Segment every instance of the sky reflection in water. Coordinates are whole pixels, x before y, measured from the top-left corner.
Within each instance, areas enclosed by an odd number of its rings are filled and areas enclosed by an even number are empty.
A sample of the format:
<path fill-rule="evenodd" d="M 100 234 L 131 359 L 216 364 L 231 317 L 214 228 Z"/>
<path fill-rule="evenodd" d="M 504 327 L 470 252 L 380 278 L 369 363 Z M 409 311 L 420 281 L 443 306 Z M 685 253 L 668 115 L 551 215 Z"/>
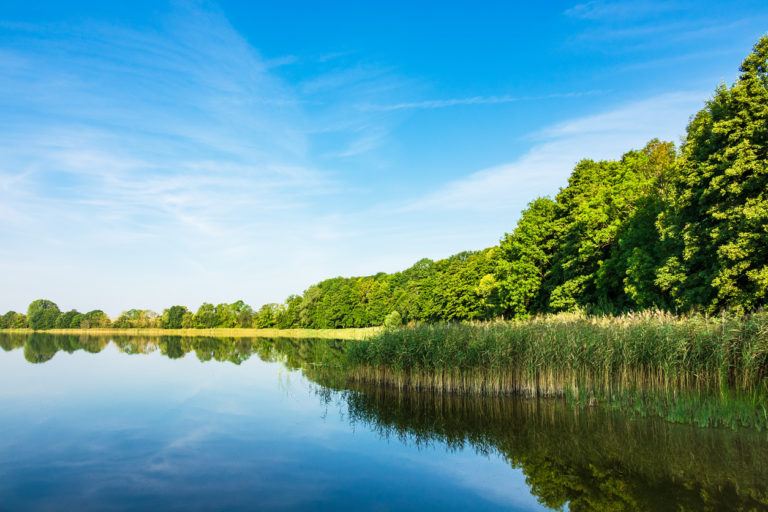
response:
<path fill-rule="evenodd" d="M 213 361 L 202 363 L 191 353 L 180 359 L 170 359 L 157 352 L 127 356 L 111 344 L 98 353 L 61 351 L 43 364 L 28 364 L 22 349 L 0 352 L 0 483 L 0 509 L 223 509 L 353 509 L 537 510 L 543 508 L 530 493 L 521 470 L 512 468 L 499 454 L 480 455 L 470 448 L 453 450 L 440 443 L 425 447 L 383 436 L 361 422 L 349 422 L 347 407 L 339 400 L 324 401 L 315 391 L 317 387 L 297 372 L 252 356 L 240 365 Z"/>

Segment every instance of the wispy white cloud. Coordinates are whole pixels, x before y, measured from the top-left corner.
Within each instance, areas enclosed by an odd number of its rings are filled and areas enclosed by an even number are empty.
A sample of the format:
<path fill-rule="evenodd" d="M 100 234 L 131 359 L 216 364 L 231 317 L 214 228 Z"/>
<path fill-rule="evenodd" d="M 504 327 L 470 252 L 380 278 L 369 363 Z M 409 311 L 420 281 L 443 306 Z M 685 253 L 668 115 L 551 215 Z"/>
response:
<path fill-rule="evenodd" d="M 658 14 L 679 10 L 682 6 L 677 2 L 662 2 L 640 1 L 628 2 L 597 0 L 593 0 L 575 5 L 564 12 L 567 16 L 583 19 L 592 20 L 635 19 Z"/>
<path fill-rule="evenodd" d="M 0 252 L 0 265 L 16 271 L 3 274 L 0 288 L 6 290 L 0 309 L 17 308 L 38 295 L 72 297 L 76 307 L 98 306 L 115 315 L 127 303 L 157 308 L 174 301 L 193 305 L 206 297 L 232 300 L 232 290 L 255 303 L 276 300 L 316 279 L 331 257 L 325 255 L 337 229 L 337 217 L 317 214 L 319 208 L 344 189 L 332 170 L 318 167 L 310 152 L 313 125 L 322 123 L 304 110 L 306 96 L 273 73 L 274 62 L 265 61 L 217 11 L 185 6 L 154 28 L 138 30 L 95 24 L 50 27 L 16 26 L 16 44 L 0 53 L 0 61 L 9 63 L 0 79 L 0 188 L 3 192 L 0 231 L 6 250 Z M 303 244 L 315 257 L 317 265 L 297 265 L 291 276 L 276 276 L 274 269 L 296 258 L 291 252 Z M 344 134 L 350 141 L 360 136 L 359 126 L 353 125 Z M 99 276 L 98 281 L 81 287 L 83 276 Z"/>
<path fill-rule="evenodd" d="M 425 100 L 421 101 L 397 103 L 388 105 L 364 104 L 358 106 L 359 110 L 378 111 L 391 111 L 413 109 L 435 109 L 465 105 L 482 105 L 512 103 L 527 101 L 538 101 L 552 99 L 572 98 L 595 95 L 604 93 L 605 91 L 592 90 L 594 91 L 555 93 L 545 95 L 529 96 L 514 96 L 510 95 L 494 96 L 476 96 L 472 97 L 434 100 Z"/>
<path fill-rule="evenodd" d="M 627 151 L 641 147 L 653 137 L 677 142 L 683 133 L 689 117 L 702 107 L 707 94 L 698 91 L 666 94 L 618 107 L 600 114 L 575 119 L 555 125 L 531 134 L 530 138 L 536 142 L 527 152 L 515 161 L 475 172 L 464 178 L 450 182 L 405 206 L 406 211 L 435 209 L 506 213 L 515 216 L 527 202 L 539 196 L 556 194 L 558 186 L 563 186 L 574 165 L 583 158 L 601 159 L 616 158 Z"/>
<path fill-rule="evenodd" d="M 387 135 L 386 131 L 374 126 L 364 128 L 361 135 L 351 140 L 346 147 L 338 151 L 326 153 L 324 156 L 327 158 L 347 158 L 357 156 L 368 152 L 378 147 L 385 139 Z"/>

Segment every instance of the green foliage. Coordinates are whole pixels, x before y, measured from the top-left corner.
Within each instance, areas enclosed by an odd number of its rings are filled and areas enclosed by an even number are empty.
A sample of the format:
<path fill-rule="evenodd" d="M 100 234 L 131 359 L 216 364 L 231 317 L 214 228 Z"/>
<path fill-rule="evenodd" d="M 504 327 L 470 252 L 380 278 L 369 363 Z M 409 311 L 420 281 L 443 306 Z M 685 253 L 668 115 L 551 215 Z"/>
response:
<path fill-rule="evenodd" d="M 391 328 L 398 327 L 402 325 L 402 318 L 399 312 L 395 310 L 386 316 L 383 323 L 384 327 Z"/>
<path fill-rule="evenodd" d="M 557 243 L 555 226 L 556 204 L 550 198 L 539 198 L 532 202 L 523 213 L 513 233 L 505 235 L 500 244 L 503 258 L 499 266 L 499 284 L 500 306 L 507 314 L 517 317 L 526 317 L 535 311 L 535 305 L 539 296 L 544 275 L 548 268 Z"/>
<path fill-rule="evenodd" d="M 93 328 L 101 328 L 110 327 L 111 321 L 103 311 L 99 310 L 94 310 L 81 316 L 79 327 L 84 329 Z"/>
<path fill-rule="evenodd" d="M 24 328 L 28 327 L 28 324 L 26 315 L 12 311 L 10 311 L 0 317 L 0 329 L 17 329 Z"/>
<path fill-rule="evenodd" d="M 215 306 L 210 303 L 203 303 L 198 309 L 196 313 L 188 318 L 185 325 L 201 329 L 220 328 L 249 328 L 254 326 L 254 322 L 258 323 L 257 316 L 249 305 L 245 304 L 241 299 L 231 304 L 222 303 Z"/>
<path fill-rule="evenodd" d="M 123 312 L 113 323 L 113 327 L 118 328 L 157 328 L 161 327 L 161 319 L 155 312 L 148 310 L 131 309 L 131 310 Z"/>
<path fill-rule="evenodd" d="M 80 314 L 78 311 L 73 309 L 67 312 L 61 314 L 57 319 L 55 323 L 55 328 L 60 329 L 67 329 L 73 327 L 72 322 L 74 318 Z M 73 326 L 78 328 L 79 326 Z"/>
<path fill-rule="evenodd" d="M 80 329 L 82 324 L 85 317 L 85 315 L 80 313 L 78 313 L 72 317 L 72 319 L 70 323 L 69 328 L 76 329 Z"/>
<path fill-rule="evenodd" d="M 603 162 L 583 161 L 576 167 L 567 187 L 557 196 L 557 215 L 554 223 L 557 236 L 557 247 L 552 257 L 552 265 L 544 280 L 542 293 L 548 297 L 548 308 L 553 311 L 566 311 L 578 309 L 598 309 L 604 311 L 620 311 L 637 305 L 637 300 L 643 301 L 645 306 L 660 306 L 644 296 L 649 292 L 645 288 L 637 289 L 637 283 L 645 283 L 647 270 L 643 264 L 655 257 L 646 252 L 657 245 L 658 236 L 655 229 L 639 222 L 653 213 L 662 197 L 663 188 L 674 161 L 674 149 L 671 143 L 662 143 L 654 139 L 641 151 L 630 151 L 617 162 Z"/>
<path fill-rule="evenodd" d="M 276 314 L 278 327 L 335 328 L 365 327 L 384 324 L 386 316 L 397 310 L 404 322 L 484 319 L 498 315 L 498 288 L 495 275 L 500 256 L 498 248 L 490 248 L 482 251 L 460 253 L 443 260 L 435 261 L 424 258 L 405 271 L 392 274 L 380 273 L 370 276 L 348 278 L 338 277 L 322 281 L 308 288 L 302 296 L 291 296 Z"/>
<path fill-rule="evenodd" d="M 217 317 L 214 305 L 210 303 L 204 302 L 198 309 L 194 316 L 193 324 L 197 328 L 211 328 L 216 327 Z"/>
<path fill-rule="evenodd" d="M 279 321 L 281 310 L 281 305 L 273 303 L 263 305 L 255 315 L 252 315 L 252 322 L 255 323 L 255 327 L 262 328 L 272 328 L 277 326 Z"/>
<path fill-rule="evenodd" d="M 660 289 L 654 285 L 655 272 L 662 259 L 659 237 L 655 222 L 668 195 L 668 183 L 674 166 L 675 152 L 672 144 L 653 140 L 642 151 L 629 151 L 618 161 L 598 161 L 584 160 L 577 165 L 569 180 L 568 186 L 562 189 L 555 199 L 541 198 L 528 205 L 512 234 L 507 234 L 500 244 L 503 258 L 498 268 L 500 306 L 505 316 L 522 317 L 550 311 L 594 310 L 614 312 L 638 308 L 664 307 L 666 303 Z"/>
<path fill-rule="evenodd" d="M 175 305 L 163 311 L 162 320 L 162 327 L 165 329 L 178 329 L 182 328 L 184 317 L 188 311 L 186 307 L 178 305 Z"/>
<path fill-rule="evenodd" d="M 42 330 L 54 328 L 58 317 L 60 315 L 60 311 L 57 305 L 51 301 L 44 299 L 38 299 L 29 304 L 27 315 L 29 322 L 29 327 L 35 330 Z"/>
<path fill-rule="evenodd" d="M 682 309 L 701 307 L 711 311 L 727 308 L 739 311 L 749 311 L 766 304 L 768 296 L 768 38 L 763 36 L 742 64 L 740 77 L 732 87 L 720 86 L 714 96 L 690 123 L 681 153 L 680 170 L 674 183 L 675 194 L 669 206 L 660 219 L 664 241 L 675 249 L 658 272 L 657 282 L 669 292 L 676 306 Z"/>

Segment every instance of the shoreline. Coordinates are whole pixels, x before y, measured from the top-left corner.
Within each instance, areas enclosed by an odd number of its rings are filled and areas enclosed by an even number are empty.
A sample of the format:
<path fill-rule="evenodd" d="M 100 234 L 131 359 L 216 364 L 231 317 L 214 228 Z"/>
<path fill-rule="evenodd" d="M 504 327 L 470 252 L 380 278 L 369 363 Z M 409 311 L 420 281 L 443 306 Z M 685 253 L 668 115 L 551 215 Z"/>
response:
<path fill-rule="evenodd" d="M 15 334 L 33 334 L 82 335 L 106 336 L 111 335 L 150 336 L 154 337 L 165 336 L 175 336 L 192 337 L 196 336 L 219 337 L 230 337 L 243 338 L 247 337 L 270 338 L 286 337 L 291 338 L 311 338 L 353 340 L 362 340 L 378 333 L 382 329 L 378 327 L 368 327 L 366 328 L 325 329 L 289 329 L 267 328 L 220 328 L 198 329 L 193 328 L 181 329 L 137 328 L 102 328 L 80 329 L 60 329 L 34 330 L 29 328 L 15 329 L 0 329 L 0 333 Z"/>

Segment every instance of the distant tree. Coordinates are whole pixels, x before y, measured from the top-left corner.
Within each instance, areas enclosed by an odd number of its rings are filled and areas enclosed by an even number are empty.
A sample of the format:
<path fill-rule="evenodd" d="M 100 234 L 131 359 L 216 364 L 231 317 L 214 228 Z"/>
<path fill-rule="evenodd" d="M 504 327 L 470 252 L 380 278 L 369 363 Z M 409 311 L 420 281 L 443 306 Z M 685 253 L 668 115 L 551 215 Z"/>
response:
<path fill-rule="evenodd" d="M 114 321 L 113 326 L 117 328 L 143 328 L 162 327 L 159 323 L 160 320 L 156 312 L 149 310 L 130 309 L 132 310 L 125 311 Z"/>
<path fill-rule="evenodd" d="M 79 329 L 85 318 L 85 314 L 78 313 L 72 317 L 69 327 L 75 329 Z"/>
<path fill-rule="evenodd" d="M 28 324 L 26 315 L 12 311 L 10 311 L 0 317 L 0 329 L 17 329 L 24 328 L 28 327 Z"/>
<path fill-rule="evenodd" d="M 214 328 L 217 324 L 217 317 L 214 305 L 210 303 L 203 303 L 198 309 L 194 316 L 193 322 L 195 327 L 200 329 L 207 328 Z"/>
<path fill-rule="evenodd" d="M 38 299 L 29 304 L 27 315 L 30 327 L 35 330 L 41 330 L 54 328 L 57 319 L 60 314 L 58 306 L 52 301 L 44 299 Z"/>
<path fill-rule="evenodd" d="M 74 317 L 80 314 L 78 311 L 73 309 L 67 312 L 61 314 L 57 319 L 55 323 L 56 328 L 66 329 L 71 328 L 72 321 Z"/>
<path fill-rule="evenodd" d="M 163 311 L 162 320 L 162 328 L 167 329 L 181 329 L 184 318 L 184 316 L 188 311 L 185 306 L 175 305 Z"/>
<path fill-rule="evenodd" d="M 298 314 L 299 308 L 303 301 L 303 297 L 293 294 L 288 297 L 278 313 L 277 320 L 277 327 L 285 329 L 299 326 L 299 318 Z"/>
<path fill-rule="evenodd" d="M 103 311 L 99 310 L 94 310 L 85 314 L 81 320 L 80 327 L 83 328 L 101 328 L 108 327 L 111 323 L 110 319 Z"/>
<path fill-rule="evenodd" d="M 215 318 L 214 327 L 231 328 L 235 327 L 236 323 L 236 313 L 230 304 L 222 303 L 216 305 L 214 309 Z"/>
<path fill-rule="evenodd" d="M 186 311 L 183 316 L 182 319 L 182 328 L 188 329 L 189 328 L 194 328 L 194 315 L 191 311 Z"/>
<path fill-rule="evenodd" d="M 262 306 L 254 316 L 254 322 L 256 327 L 261 328 L 268 328 L 275 327 L 278 323 L 278 321 L 281 310 L 280 306 L 278 304 L 270 303 Z"/>
<path fill-rule="evenodd" d="M 249 328 L 253 326 L 253 320 L 254 312 L 252 308 L 242 300 L 239 300 L 229 305 L 229 308 L 232 313 L 234 327 L 245 328 Z"/>

